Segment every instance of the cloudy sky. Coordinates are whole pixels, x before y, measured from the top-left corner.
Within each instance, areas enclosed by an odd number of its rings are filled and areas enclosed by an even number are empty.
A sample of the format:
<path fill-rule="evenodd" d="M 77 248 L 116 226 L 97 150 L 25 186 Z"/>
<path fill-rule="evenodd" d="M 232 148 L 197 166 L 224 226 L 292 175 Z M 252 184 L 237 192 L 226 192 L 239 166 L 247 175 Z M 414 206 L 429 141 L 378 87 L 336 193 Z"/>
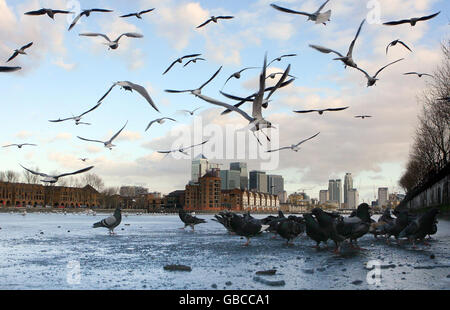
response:
<path fill-rule="evenodd" d="M 3 66 L 14 49 L 34 41 L 26 56 L 20 56 L 7 65 L 21 65 L 22 71 L 0 75 L 2 94 L 2 126 L 0 144 L 34 142 L 40 147 L 23 149 L 9 148 L 1 149 L 0 170 L 21 170 L 19 164 L 49 172 L 66 172 L 92 164 L 108 186 L 141 185 L 165 193 L 184 187 L 190 177 L 190 157 L 164 157 L 156 152 L 194 143 L 210 137 L 211 143 L 192 151 L 192 158 L 203 152 L 212 161 L 227 167 L 230 161 L 248 161 L 251 169 L 265 169 L 272 174 L 283 174 L 287 192 L 305 189 L 312 197 L 318 197 L 318 190 L 327 188 L 329 178 L 344 178 L 345 172 L 351 172 L 362 201 L 372 200 L 377 187 L 387 186 L 393 191 L 399 191 L 398 181 L 405 166 L 420 107 L 416 99 L 427 86 L 427 79 L 401 75 L 408 71 L 432 72 L 441 60 L 440 43 L 449 37 L 450 9 L 447 0 L 331 0 L 325 8 L 332 10 L 331 21 L 325 26 L 306 21 L 306 17 L 282 13 L 269 6 L 271 2 L 294 9 L 314 12 L 322 3 L 318 0 L 244 0 L 238 1 L 216 0 L 193 1 L 183 0 L 89 1 L 57 0 L 0 0 L 0 57 Z M 272 145 L 263 140 L 261 148 L 249 131 L 232 132 L 246 126 L 246 121 L 238 113 L 220 117 L 221 110 L 189 94 L 168 94 L 164 89 L 187 89 L 200 87 L 221 65 L 222 70 L 216 79 L 203 90 L 204 94 L 231 103 L 218 92 L 231 74 L 247 66 L 261 66 L 266 52 L 270 60 L 284 54 L 295 53 L 299 55 L 274 63 L 267 72 L 280 72 L 291 63 L 291 74 L 298 78 L 289 86 L 276 92 L 263 115 L 277 127 L 271 131 Z M 309 44 L 322 45 L 345 53 L 360 23 L 367 18 L 352 54 L 357 64 L 371 74 L 389 62 L 401 58 L 405 59 L 382 72 L 376 86 L 367 88 L 365 75 L 332 59 L 334 55 L 320 53 L 310 48 Z M 157 114 L 139 94 L 115 88 L 99 108 L 83 118 L 92 126 L 75 126 L 73 122 L 49 123 L 50 119 L 66 118 L 92 108 L 113 82 L 125 80 L 145 86 L 161 112 Z M 46 16 L 27 16 L 22 13 L 43 7 L 58 9 L 100 8 L 113 9 L 114 13 L 94 13 L 88 18 L 83 17 L 71 31 L 67 31 L 73 16 L 57 15 L 53 21 Z M 258 89 L 258 70 L 247 70 L 239 80 L 230 80 L 223 91 L 247 97 Z M 108 50 L 102 39 L 78 36 L 83 32 L 102 32 L 114 38 L 124 32 L 138 32 L 144 35 L 143 39 L 122 38 L 118 50 Z M 393 27 L 383 26 L 380 22 L 427 15 L 438 11 L 442 13 L 431 21 Z M 294 144 L 318 132 L 319 136 L 305 145 L 298 154 L 287 150 L 268 158 L 267 149 Z M 178 63 L 164 77 L 162 73 L 177 57 L 200 52 L 206 60 L 185 67 Z M 106 141 L 128 121 L 128 126 L 115 142 L 118 147 L 111 151 L 98 144 L 81 141 L 76 136 Z M 294 114 L 292 110 L 349 106 L 346 111 L 326 114 Z M 212 15 L 234 15 L 234 19 L 211 23 L 200 29 L 195 28 Z M 149 121 L 162 116 L 174 117 L 178 122 L 153 125 L 149 131 L 144 131 Z M 156 8 L 140 20 L 136 18 L 123 19 L 117 16 L 150 8 Z M 385 52 L 386 44 L 399 38 L 412 48 L 413 54 L 398 45 Z M 178 111 L 202 107 L 194 118 Z M 373 119 L 359 120 L 352 116 L 362 114 L 374 115 Z M 86 164 L 80 161 L 80 157 L 90 158 Z"/>

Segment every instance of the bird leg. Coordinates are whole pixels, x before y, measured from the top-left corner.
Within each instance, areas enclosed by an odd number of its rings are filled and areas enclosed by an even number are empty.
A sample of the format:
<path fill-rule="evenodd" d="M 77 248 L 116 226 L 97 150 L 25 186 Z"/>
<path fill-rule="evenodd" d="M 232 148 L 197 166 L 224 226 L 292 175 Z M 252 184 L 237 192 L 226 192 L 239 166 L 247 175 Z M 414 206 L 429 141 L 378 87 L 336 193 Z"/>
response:
<path fill-rule="evenodd" d="M 250 242 L 250 238 L 246 237 L 247 238 L 247 242 L 242 246 L 249 246 Z"/>

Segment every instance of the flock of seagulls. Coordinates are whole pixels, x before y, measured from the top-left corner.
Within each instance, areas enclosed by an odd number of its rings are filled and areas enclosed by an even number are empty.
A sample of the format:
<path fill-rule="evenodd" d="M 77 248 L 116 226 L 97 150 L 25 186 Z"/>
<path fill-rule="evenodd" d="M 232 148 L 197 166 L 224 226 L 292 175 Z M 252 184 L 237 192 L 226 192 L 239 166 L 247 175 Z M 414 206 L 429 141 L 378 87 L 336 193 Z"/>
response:
<path fill-rule="evenodd" d="M 297 78 L 290 74 L 291 68 L 289 63 L 284 71 L 267 74 L 268 68 L 274 63 L 298 56 L 294 53 L 281 55 L 268 62 L 266 52 L 262 67 L 246 67 L 228 76 L 219 93 L 229 100 L 238 101 L 233 104 L 202 94 L 202 90 L 216 78 L 222 70 L 222 66 L 205 82 L 199 88 L 182 90 L 166 89 L 165 92 L 175 94 L 188 93 L 209 104 L 225 108 L 221 115 L 235 112 L 249 122 L 247 127 L 262 146 L 261 140 L 257 134 L 263 134 L 270 143 L 270 138 L 264 130 L 276 127 L 264 116 L 263 110 L 268 108 L 273 96 L 278 90 L 291 84 Z M 347 67 L 353 68 L 363 73 L 367 80 L 368 87 L 375 85 L 381 72 L 388 67 L 403 60 L 404 58 L 399 59 L 388 64 L 379 69 L 373 76 L 369 74 L 359 66 L 354 58 L 354 52 L 357 40 L 361 34 L 366 20 L 362 20 L 351 43 L 345 55 L 335 50 L 316 44 L 309 44 L 310 47 L 326 55 L 332 53 L 338 56 L 332 60 L 339 60 Z M 160 112 L 146 88 L 138 84 L 128 81 L 119 81 L 114 83 L 100 99 L 95 106 L 80 115 L 48 121 L 54 123 L 58 123 L 72 120 L 77 125 L 91 125 L 91 123 L 82 122 L 82 118 L 99 107 L 116 86 L 130 92 L 135 91 L 145 99 L 154 110 Z M 232 95 L 223 91 L 225 86 L 233 79 L 240 79 L 244 71 L 261 69 L 259 76 L 259 85 L 255 92 L 248 96 Z M 325 25 L 331 21 L 331 10 L 323 11 L 330 0 L 326 0 L 314 13 L 298 11 L 271 4 L 272 8 L 283 13 L 302 15 L 307 17 L 309 21 Z M 132 32 L 121 33 L 114 41 L 104 34 L 95 32 L 88 32 L 78 34 L 84 37 L 100 37 L 106 40 L 105 44 L 111 51 L 119 48 L 119 42 L 123 37 L 134 38 L 144 38 L 143 34 Z M 177 64 L 181 64 L 185 67 L 200 61 L 206 61 L 200 52 L 183 56 L 173 61 L 161 75 L 167 74 Z M 81 11 L 73 20 L 68 29 L 69 32 L 75 27 L 82 17 L 90 17 L 92 13 L 109 14 L 115 11 L 108 9 L 93 8 Z M 75 14 L 69 11 L 44 8 L 23 14 L 33 16 L 46 15 L 54 20 L 56 14 Z M 385 22 L 384 25 L 393 26 L 408 23 L 414 26 L 417 22 L 429 20 L 437 16 L 440 12 L 431 15 L 422 17 L 389 22 Z M 123 127 L 107 141 L 88 139 L 78 136 L 80 140 L 90 142 L 101 143 L 111 151 L 114 146 L 113 141 L 120 135 L 127 125 L 128 120 Z M 292 112 L 300 114 L 317 112 L 320 116 L 327 112 L 338 112 L 350 108 L 346 107 L 333 107 L 322 109 L 297 110 Z M 276 150 L 269 150 L 266 152 L 274 152 L 288 149 L 298 152 L 301 145 L 317 137 L 319 132 L 309 138 L 287 147 L 282 147 Z M 235 18 L 234 16 L 212 16 L 196 28 L 202 28 L 211 23 L 216 23 L 220 20 L 229 20 Z M 202 143 L 167 151 L 157 151 L 163 154 L 168 154 L 177 152 L 187 154 L 187 150 L 203 145 L 210 140 L 206 140 Z M 15 50 L 7 62 L 11 61 L 19 55 L 27 55 L 26 50 L 32 47 L 33 41 Z M 155 123 L 162 124 L 167 121 L 176 122 L 175 118 L 167 117 L 159 117 L 149 122 L 144 131 L 148 131 Z M 155 8 L 119 16 L 123 18 L 134 17 L 141 19 L 143 14 L 153 12 Z M 412 53 L 411 48 L 399 38 L 387 44 L 386 55 L 390 47 L 400 44 Z M 19 67 L 0 66 L 0 73 L 10 73 L 22 69 Z M 57 176 L 51 176 L 40 174 L 45 177 L 44 182 L 50 182 L 68 174 Z M 403 75 L 432 76 L 426 73 L 408 72 Z M 277 79 L 274 86 L 267 87 L 267 79 Z M 370 115 L 361 114 L 353 117 L 363 119 L 373 117 Z M 251 112 L 247 112 L 242 106 L 251 102 Z M 24 144 L 12 144 L 3 147 L 15 146 L 20 147 L 33 144 Z M 182 110 L 193 116 L 199 108 L 192 111 Z M 92 168 L 90 167 L 74 172 L 81 173 Z"/>

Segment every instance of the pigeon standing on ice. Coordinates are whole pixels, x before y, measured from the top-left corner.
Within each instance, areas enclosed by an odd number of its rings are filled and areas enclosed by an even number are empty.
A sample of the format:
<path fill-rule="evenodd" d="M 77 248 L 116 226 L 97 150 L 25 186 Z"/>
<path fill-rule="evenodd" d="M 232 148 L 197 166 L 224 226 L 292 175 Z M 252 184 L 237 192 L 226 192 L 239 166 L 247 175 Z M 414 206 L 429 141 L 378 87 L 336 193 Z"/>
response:
<path fill-rule="evenodd" d="M 323 230 L 320 226 L 318 222 L 313 216 L 313 215 L 308 213 L 303 215 L 303 217 L 305 220 L 306 235 L 316 242 L 316 246 L 313 246 L 318 249 L 320 248 L 320 242 L 324 242 L 326 245 L 329 238 L 329 237 L 325 230 Z"/>
<path fill-rule="evenodd" d="M 207 222 L 203 219 L 198 218 L 189 214 L 185 211 L 182 208 L 179 212 L 179 216 L 182 221 L 182 222 L 186 225 L 182 228 L 179 229 L 184 229 L 188 226 L 189 226 L 193 229 L 191 230 L 194 231 L 194 226 L 198 224 L 205 223 Z"/>
<path fill-rule="evenodd" d="M 251 237 L 255 236 L 261 233 L 269 227 L 269 225 L 263 225 L 260 220 L 253 218 L 250 216 L 243 217 L 233 213 L 230 224 L 232 229 L 237 235 L 245 237 L 248 241 L 243 246 L 249 246 Z"/>
<path fill-rule="evenodd" d="M 369 230 L 371 222 L 369 210 L 370 206 L 366 203 L 363 203 L 358 206 L 356 213 L 356 216 L 352 217 L 344 218 L 340 218 L 336 226 L 336 229 L 339 235 L 344 236 L 345 238 L 350 240 L 350 244 L 353 248 L 353 240 L 357 249 L 360 249 L 357 243 L 357 239 L 365 235 Z"/>
<path fill-rule="evenodd" d="M 287 245 L 292 245 L 292 241 L 302 233 L 305 231 L 304 221 L 302 218 L 294 216 L 290 216 L 284 220 L 280 221 L 276 231 L 281 237 L 287 240 Z"/>
<path fill-rule="evenodd" d="M 326 235 L 330 239 L 335 243 L 335 248 L 334 252 L 339 254 L 340 248 L 340 244 L 346 239 L 337 232 L 335 220 L 336 216 L 327 212 L 326 212 L 319 208 L 314 208 L 311 212 L 316 218 L 321 229 Z"/>
<path fill-rule="evenodd" d="M 399 234 L 399 238 L 407 237 L 413 244 L 414 249 L 416 240 L 422 241 L 427 244 L 423 239 L 429 234 L 437 230 L 436 221 L 436 217 L 439 212 L 439 209 L 433 208 L 422 215 L 418 217 L 414 220 Z"/>
<path fill-rule="evenodd" d="M 102 227 L 108 228 L 109 232 L 110 235 L 114 235 L 114 228 L 118 226 L 121 222 L 122 217 L 121 214 L 121 209 L 117 207 L 113 215 L 104 219 L 97 223 L 93 224 L 93 228 L 97 228 Z"/>
<path fill-rule="evenodd" d="M 232 213 L 226 210 L 222 212 L 218 212 L 220 213 L 213 216 L 216 218 L 212 219 L 212 221 L 215 221 L 223 225 L 227 230 L 230 234 L 234 234 L 234 232 L 232 228 L 231 227 L 231 223 Z"/>

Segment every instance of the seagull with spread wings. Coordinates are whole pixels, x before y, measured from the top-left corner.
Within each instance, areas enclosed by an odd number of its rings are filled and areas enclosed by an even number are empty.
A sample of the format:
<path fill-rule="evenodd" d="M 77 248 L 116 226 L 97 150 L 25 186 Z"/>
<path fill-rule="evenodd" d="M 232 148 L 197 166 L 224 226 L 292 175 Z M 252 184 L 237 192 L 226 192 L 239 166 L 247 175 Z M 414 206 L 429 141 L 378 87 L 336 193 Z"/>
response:
<path fill-rule="evenodd" d="M 367 115 L 358 115 L 356 116 L 355 117 L 355 118 L 359 118 L 363 119 L 367 118 L 371 118 L 373 116 Z"/>
<path fill-rule="evenodd" d="M 67 11 L 63 10 L 55 10 L 46 8 L 42 8 L 42 9 L 34 11 L 30 11 L 23 14 L 26 15 L 31 15 L 35 16 L 48 14 L 47 15 L 52 19 L 54 19 L 54 15 L 57 14 L 74 14 L 74 12 Z"/>
<path fill-rule="evenodd" d="M 146 10 L 144 10 L 136 13 L 132 13 L 120 16 L 122 18 L 130 17 L 134 16 L 138 18 L 138 19 L 142 19 L 142 16 L 140 15 L 145 14 L 151 12 L 156 9 L 154 8 Z"/>
<path fill-rule="evenodd" d="M 394 46 L 398 44 L 401 44 L 402 45 L 411 52 L 413 51 L 404 43 L 405 42 L 399 40 L 398 38 L 397 40 L 395 40 L 389 43 L 387 47 L 386 48 L 386 55 L 387 55 L 389 47 Z"/>
<path fill-rule="evenodd" d="M 126 91 L 128 91 L 132 92 L 133 90 L 137 91 L 140 95 L 144 97 L 147 101 L 155 110 L 159 112 L 159 111 L 152 99 L 147 91 L 143 86 L 127 81 L 118 81 L 120 82 L 115 82 L 105 94 L 98 102 L 102 102 L 109 94 L 115 86 L 119 86 Z"/>
<path fill-rule="evenodd" d="M 396 25 L 405 24 L 410 24 L 411 26 L 415 26 L 417 22 L 429 20 L 435 17 L 440 14 L 440 11 L 436 13 L 428 16 L 418 17 L 396 21 L 386 22 L 382 24 L 385 25 L 392 26 Z"/>
<path fill-rule="evenodd" d="M 195 96 L 199 96 L 197 95 L 201 94 L 202 89 L 207 85 L 218 75 L 222 68 L 222 65 L 211 77 L 210 79 L 203 84 L 198 88 L 197 89 L 183 90 L 173 90 L 167 89 L 164 91 L 171 93 L 183 93 L 188 92 L 194 95 Z"/>
<path fill-rule="evenodd" d="M 63 119 L 53 120 L 49 120 L 49 122 L 57 123 L 58 122 L 62 122 L 70 120 L 74 120 L 76 125 L 84 124 L 85 125 L 90 125 L 92 124 L 88 123 L 81 122 L 82 117 L 87 114 L 98 108 L 100 106 L 101 102 L 98 102 L 94 107 L 83 113 L 77 116 L 73 116 L 69 118 Z"/>
<path fill-rule="evenodd" d="M 96 37 L 99 36 L 105 38 L 108 42 L 102 44 L 106 44 L 109 48 L 114 50 L 118 48 L 119 46 L 119 40 L 124 36 L 132 38 L 141 38 L 145 37 L 141 34 L 137 33 L 124 33 L 119 36 L 116 40 L 112 41 L 111 40 L 107 35 L 99 33 L 81 33 L 80 36 Z"/>
<path fill-rule="evenodd" d="M 35 144 L 23 143 L 25 144 L 14 144 L 3 146 L 3 148 L 11 147 L 13 146 L 17 146 L 19 150 L 20 149 L 24 146 L 38 146 Z"/>
<path fill-rule="evenodd" d="M 270 78 L 271 79 L 276 79 L 274 78 L 278 75 L 282 75 L 285 73 L 283 72 L 276 72 L 278 73 L 273 73 L 268 75 L 266 78 L 266 79 Z M 287 75 L 290 77 L 296 79 L 296 77 L 291 75 Z"/>
<path fill-rule="evenodd" d="M 53 184 L 57 182 L 59 178 L 71 175 L 74 175 L 86 172 L 95 167 L 93 166 L 92 166 L 76 171 L 71 173 L 67 173 L 58 175 L 50 175 L 43 173 L 33 171 L 21 165 L 22 168 L 35 175 L 37 175 L 45 178 L 41 180 L 42 182 L 49 183 Z"/>
<path fill-rule="evenodd" d="M 283 58 L 289 57 L 293 57 L 298 55 L 296 54 L 285 54 L 287 55 L 283 55 L 277 58 L 276 58 L 269 62 L 267 66 L 269 67 L 272 63 L 276 61 L 280 62 Z"/>
<path fill-rule="evenodd" d="M 297 152 L 300 150 L 300 145 L 310 140 L 311 140 L 316 137 L 320 134 L 320 132 L 314 135 L 309 138 L 303 140 L 296 144 L 294 144 L 290 146 L 286 147 L 282 147 L 278 149 L 273 150 L 269 150 L 267 151 L 268 153 L 291 149 L 292 151 Z"/>
<path fill-rule="evenodd" d="M 200 107 L 198 108 L 197 108 L 191 111 L 189 110 L 180 110 L 178 111 L 183 112 L 191 115 L 191 116 L 195 115 L 193 114 L 200 109 L 202 108 Z"/>
<path fill-rule="evenodd" d="M 33 42 L 31 42 L 24 46 L 23 46 L 19 49 L 14 50 L 14 51 L 13 55 L 6 61 L 8 62 L 15 58 L 16 57 L 20 54 L 23 55 L 27 55 L 26 51 L 24 50 L 30 48 L 33 44 Z"/>
<path fill-rule="evenodd" d="M 363 73 L 364 73 L 368 81 L 367 83 L 367 87 L 374 86 L 379 79 L 375 77 L 384 69 L 389 66 L 398 62 L 404 59 L 404 57 L 393 62 L 392 62 L 378 70 L 374 76 L 370 76 L 366 71 L 360 68 L 355 68 L 357 69 Z"/>
<path fill-rule="evenodd" d="M 173 61 L 169 67 L 164 71 L 163 75 L 167 73 L 176 63 L 182 63 L 183 61 L 183 59 L 190 58 L 194 57 L 201 56 L 201 54 L 192 54 L 190 55 L 186 55 L 177 59 L 178 60 Z"/>
<path fill-rule="evenodd" d="M 176 122 L 176 120 L 172 118 L 166 117 L 162 118 L 156 119 L 152 121 L 148 124 L 148 125 L 145 130 L 146 131 L 155 123 L 161 124 L 165 123 L 166 120 L 168 120 Z"/>
<path fill-rule="evenodd" d="M 191 63 L 195 63 L 199 60 L 207 61 L 205 60 L 207 59 L 202 58 L 198 57 L 200 58 L 195 58 L 188 61 L 183 67 L 185 67 Z"/>
<path fill-rule="evenodd" d="M 348 107 L 331 108 L 323 109 L 304 110 L 293 111 L 296 113 L 305 113 L 318 112 L 319 116 L 320 115 L 324 114 L 324 112 L 328 112 L 340 111 L 348 109 L 350 107 L 346 106 Z"/>
<path fill-rule="evenodd" d="M 426 73 L 411 72 L 407 72 L 407 73 L 402 74 L 405 75 L 417 75 L 418 77 L 427 76 L 433 77 L 434 76 Z"/>
<path fill-rule="evenodd" d="M 89 17 L 92 12 L 113 12 L 113 10 L 105 9 L 93 8 L 95 9 L 89 9 L 81 11 L 81 13 L 77 16 L 75 18 L 69 27 L 68 30 L 69 31 L 74 27 L 81 18 L 83 16 Z"/>
<path fill-rule="evenodd" d="M 257 69 L 257 67 L 247 67 L 243 69 L 234 73 L 228 77 L 228 78 L 224 84 L 225 85 L 221 88 L 223 89 L 223 87 L 227 84 L 229 80 L 233 78 L 240 79 L 242 72 L 243 72 L 250 69 Z"/>
<path fill-rule="evenodd" d="M 158 153 L 163 154 L 167 154 L 166 156 L 171 153 L 179 152 L 185 155 L 189 155 L 186 151 L 197 146 L 203 145 L 207 143 L 210 140 L 207 140 L 199 144 L 188 146 L 190 147 L 183 147 L 178 149 L 166 151 L 157 151 Z"/>
<path fill-rule="evenodd" d="M 326 2 L 322 4 L 316 12 L 312 13 L 297 11 L 282 7 L 279 6 L 274 4 L 271 4 L 272 7 L 280 11 L 287 13 L 297 14 L 301 15 L 308 16 L 308 21 L 310 20 L 315 22 L 317 24 L 322 24 L 326 25 L 326 22 L 330 21 L 331 14 L 331 10 L 329 10 L 323 13 L 321 13 L 322 10 L 325 6 L 330 0 L 327 0 Z"/>
<path fill-rule="evenodd" d="M 235 17 L 233 16 L 211 16 L 210 19 L 209 19 L 200 25 L 196 27 L 199 28 L 200 28 L 206 25 L 212 21 L 215 23 L 217 23 L 219 19 L 232 19 Z"/>
<path fill-rule="evenodd" d="M 101 143 L 104 144 L 104 147 L 109 149 L 111 150 L 113 150 L 111 149 L 117 145 L 112 144 L 113 140 L 116 139 L 126 126 L 128 122 L 128 120 L 123 127 L 113 136 L 108 141 L 104 141 L 94 140 L 84 138 L 77 136 L 80 139 L 85 141 Z"/>
<path fill-rule="evenodd" d="M 363 25 L 365 21 L 365 18 L 361 23 L 359 27 L 355 37 L 351 43 L 349 47 L 349 49 L 346 56 L 344 56 L 340 53 L 334 50 L 324 47 L 316 45 L 308 45 L 311 47 L 323 53 L 334 53 L 340 57 L 333 59 L 342 61 L 345 65 L 345 67 L 349 66 L 357 69 L 357 65 L 354 61 L 352 56 L 355 43 L 359 35 Z"/>

